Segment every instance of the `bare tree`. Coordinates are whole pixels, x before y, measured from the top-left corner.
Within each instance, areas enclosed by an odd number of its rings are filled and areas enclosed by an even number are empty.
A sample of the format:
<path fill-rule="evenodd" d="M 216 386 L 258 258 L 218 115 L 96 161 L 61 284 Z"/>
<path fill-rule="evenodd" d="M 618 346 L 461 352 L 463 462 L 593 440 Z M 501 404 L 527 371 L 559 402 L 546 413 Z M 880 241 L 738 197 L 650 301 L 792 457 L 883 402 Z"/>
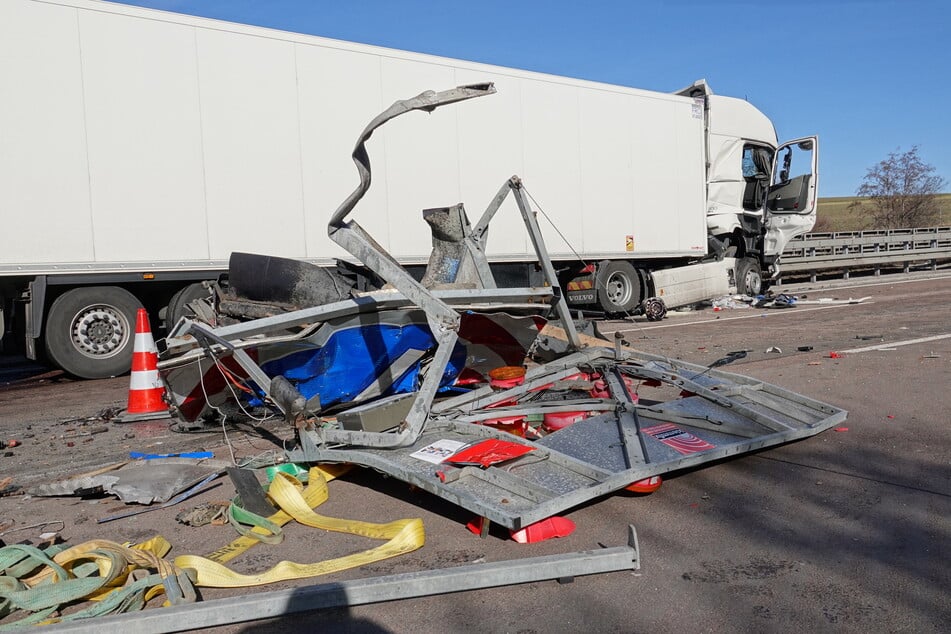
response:
<path fill-rule="evenodd" d="M 852 204 L 864 206 L 868 203 L 871 207 L 869 214 L 876 228 L 900 228 L 930 225 L 938 219 L 940 208 L 936 197 L 946 184 L 945 180 L 936 174 L 934 166 L 924 163 L 919 156 L 917 145 L 902 154 L 900 148 L 873 167 L 869 168 L 856 194 L 869 200 Z"/>

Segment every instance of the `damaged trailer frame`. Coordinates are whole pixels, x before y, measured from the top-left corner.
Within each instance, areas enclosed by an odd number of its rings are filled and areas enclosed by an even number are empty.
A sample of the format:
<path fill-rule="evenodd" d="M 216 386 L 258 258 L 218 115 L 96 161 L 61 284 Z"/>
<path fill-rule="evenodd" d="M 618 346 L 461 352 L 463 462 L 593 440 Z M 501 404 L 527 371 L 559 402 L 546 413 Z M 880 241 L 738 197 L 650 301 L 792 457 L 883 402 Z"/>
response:
<path fill-rule="evenodd" d="M 365 144 L 378 126 L 408 111 L 425 110 L 494 93 L 491 83 L 422 94 L 396 103 L 375 118 L 362 133 L 352 154 L 361 182 L 336 211 L 328 224 L 329 236 L 395 289 L 322 306 L 213 329 L 184 318 L 173 330 L 159 367 L 167 381 L 168 371 L 195 360 L 216 363 L 230 355 L 296 426 L 299 444 L 286 455 L 291 461 L 352 463 L 369 467 L 419 487 L 515 531 L 644 479 L 811 436 L 845 420 L 846 411 L 754 379 L 620 347 L 586 349 L 581 343 L 520 179 L 510 178 L 472 230 L 461 206 L 425 211 L 423 216 L 439 212 L 462 233 L 455 254 L 440 249 L 434 222 L 434 252 L 426 278 L 444 289 L 432 290 L 418 282 L 355 221 L 346 219 L 371 185 L 371 167 Z M 306 413 L 320 407 L 305 400 L 284 377 L 269 377 L 244 349 L 276 340 L 300 338 L 328 315 L 376 313 L 384 306 L 423 309 L 436 344 L 408 413 L 393 414 L 391 399 L 362 404 L 359 409 L 393 417 L 391 427 L 382 431 L 319 425 Z M 457 338 L 462 307 L 492 311 L 505 310 L 516 297 L 521 307 L 552 308 L 566 330 L 568 355 L 528 370 L 523 384 L 501 390 L 489 385 L 449 399 L 436 401 L 437 390 Z M 488 225 L 509 193 L 514 196 L 549 287 L 522 289 L 497 289 L 489 271 L 484 250 Z M 418 455 L 439 442 L 462 448 L 490 439 L 521 445 L 529 451 L 520 457 L 484 467 L 421 460 Z M 492 423 L 508 417 L 544 419 L 547 414 L 577 412 L 579 420 L 532 441 L 498 429 Z M 661 390 L 649 401 L 640 392 L 642 388 Z M 604 384 L 595 392 L 589 388 L 595 376 Z M 304 325 L 303 334 L 288 329 Z"/>

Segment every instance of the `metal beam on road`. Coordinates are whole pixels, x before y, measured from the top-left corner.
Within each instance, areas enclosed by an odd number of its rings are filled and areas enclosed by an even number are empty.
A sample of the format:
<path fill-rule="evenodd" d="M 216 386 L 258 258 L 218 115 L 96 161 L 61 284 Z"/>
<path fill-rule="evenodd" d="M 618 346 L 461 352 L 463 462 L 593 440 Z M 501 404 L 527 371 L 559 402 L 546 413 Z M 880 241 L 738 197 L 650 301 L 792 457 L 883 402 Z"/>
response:
<path fill-rule="evenodd" d="M 569 580 L 577 576 L 640 569 L 640 561 L 636 532 L 633 526 L 628 526 L 628 546 L 462 566 L 338 582 L 164 608 L 159 608 L 48 626 L 42 631 L 99 634 L 103 631 L 120 631 L 124 629 L 140 634 L 178 632 L 236 623 L 282 617 L 291 614 L 329 608 L 335 608 L 550 580 Z"/>

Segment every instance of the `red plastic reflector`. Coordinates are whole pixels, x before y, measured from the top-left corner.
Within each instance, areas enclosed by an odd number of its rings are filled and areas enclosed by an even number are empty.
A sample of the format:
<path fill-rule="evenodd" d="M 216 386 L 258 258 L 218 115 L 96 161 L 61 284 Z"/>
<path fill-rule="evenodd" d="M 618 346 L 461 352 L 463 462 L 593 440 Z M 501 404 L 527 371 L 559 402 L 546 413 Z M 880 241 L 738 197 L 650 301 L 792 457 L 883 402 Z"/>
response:
<path fill-rule="evenodd" d="M 575 529 L 576 525 L 572 520 L 562 517 L 554 516 L 530 525 L 518 531 L 511 531 L 511 538 L 518 543 L 535 543 L 549 539 L 569 536 Z"/>
<path fill-rule="evenodd" d="M 662 476 L 651 476 L 651 477 L 637 481 L 627 486 L 626 490 L 637 493 L 651 493 L 659 489 L 662 484 Z"/>

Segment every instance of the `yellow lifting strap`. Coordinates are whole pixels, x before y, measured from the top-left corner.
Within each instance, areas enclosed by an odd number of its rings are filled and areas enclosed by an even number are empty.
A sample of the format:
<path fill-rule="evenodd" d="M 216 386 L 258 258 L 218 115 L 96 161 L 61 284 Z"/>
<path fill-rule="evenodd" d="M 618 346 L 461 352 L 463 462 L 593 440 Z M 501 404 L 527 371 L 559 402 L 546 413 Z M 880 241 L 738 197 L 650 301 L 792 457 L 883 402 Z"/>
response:
<path fill-rule="evenodd" d="M 411 552 L 423 546 L 425 539 L 422 520 L 418 518 L 399 520 L 384 524 L 331 518 L 317 514 L 313 510 L 328 499 L 327 481 L 341 472 L 327 467 L 314 467 L 309 470 L 308 483 L 305 488 L 295 477 L 278 471 L 268 490 L 268 496 L 281 509 L 266 519 L 282 527 L 292 519 L 306 526 L 389 541 L 372 549 L 338 558 L 309 564 L 281 561 L 269 570 L 258 574 L 246 575 L 237 573 L 223 565 L 260 541 L 243 536 L 205 557 L 194 555 L 182 555 L 175 558 L 174 563 L 177 568 L 194 570 L 196 574 L 195 585 L 207 587 L 248 587 L 295 579 L 312 577 L 356 567 Z M 252 531 L 267 532 L 259 527 L 254 527 Z"/>

